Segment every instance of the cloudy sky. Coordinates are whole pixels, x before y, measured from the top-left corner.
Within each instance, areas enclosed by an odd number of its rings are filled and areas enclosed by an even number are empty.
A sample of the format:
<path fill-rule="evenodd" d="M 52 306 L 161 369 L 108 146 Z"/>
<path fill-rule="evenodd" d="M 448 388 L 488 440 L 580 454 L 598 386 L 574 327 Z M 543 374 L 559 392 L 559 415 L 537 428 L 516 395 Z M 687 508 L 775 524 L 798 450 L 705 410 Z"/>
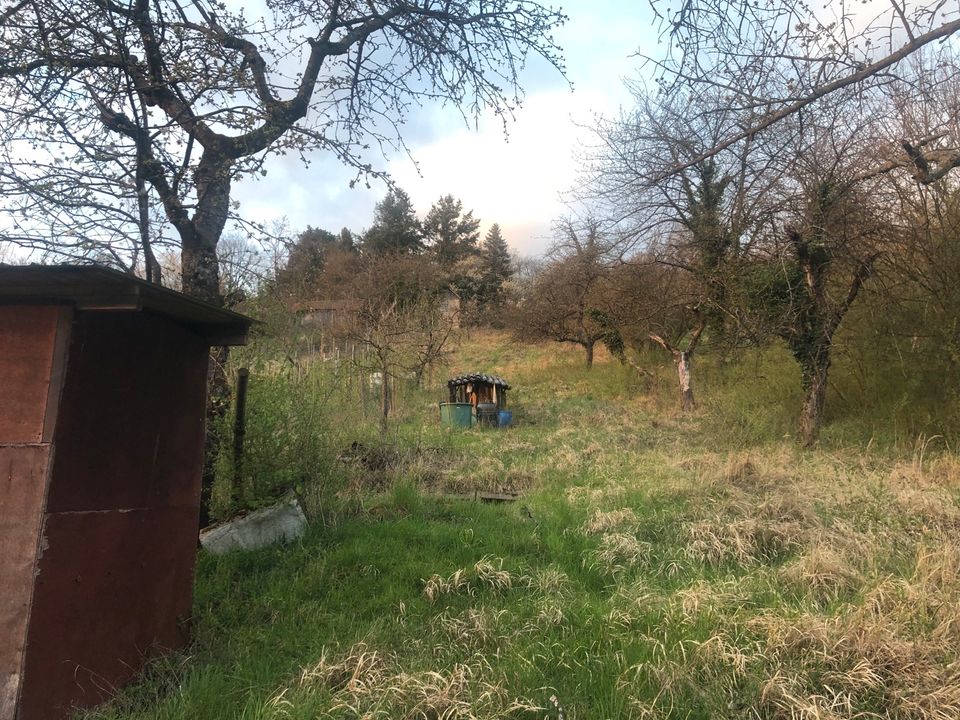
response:
<path fill-rule="evenodd" d="M 410 118 L 406 138 L 418 167 L 405 156 L 393 156 L 382 163 L 399 185 L 409 193 L 421 217 L 440 196 L 451 192 L 482 221 L 482 230 L 499 221 L 510 246 L 522 254 L 538 254 L 548 244 L 550 221 L 565 211 L 559 196 L 573 185 L 576 175 L 576 147 L 589 140 L 589 127 L 597 114 L 611 115 L 630 102 L 622 80 L 637 76 L 640 61 L 634 55 L 640 50 L 655 54 L 657 38 L 651 11 L 644 0 L 575 0 L 562 6 L 570 20 L 556 35 L 565 53 L 569 82 L 542 63 L 530 65 L 522 81 L 528 94 L 505 138 L 499 118 L 482 117 L 478 127 L 467 127 L 457 111 L 429 106 Z M 359 232 L 370 224 L 375 203 L 387 192 L 384 186 L 348 188 L 352 173 L 338 165 L 336 159 L 317 157 L 308 169 L 292 156 L 271 159 L 266 179 L 244 181 L 235 186 L 234 198 L 241 202 L 241 214 L 250 220 L 269 221 L 285 217 L 295 232 L 309 225 L 336 231 L 345 226 Z"/>

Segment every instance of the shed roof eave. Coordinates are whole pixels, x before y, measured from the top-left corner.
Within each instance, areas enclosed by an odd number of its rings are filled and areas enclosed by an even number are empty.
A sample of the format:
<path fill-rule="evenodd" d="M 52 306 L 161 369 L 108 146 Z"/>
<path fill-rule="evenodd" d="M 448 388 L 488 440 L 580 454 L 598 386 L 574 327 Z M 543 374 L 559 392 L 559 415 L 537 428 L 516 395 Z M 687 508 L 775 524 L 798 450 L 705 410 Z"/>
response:
<path fill-rule="evenodd" d="M 212 305 L 170 289 L 151 284 L 123 272 L 99 266 L 43 265 L 10 266 L 0 264 L 0 303 L 50 302 L 67 303 L 85 311 L 147 311 L 164 316 L 200 334 L 212 345 L 240 345 L 245 343 L 252 322 L 251 318 Z"/>

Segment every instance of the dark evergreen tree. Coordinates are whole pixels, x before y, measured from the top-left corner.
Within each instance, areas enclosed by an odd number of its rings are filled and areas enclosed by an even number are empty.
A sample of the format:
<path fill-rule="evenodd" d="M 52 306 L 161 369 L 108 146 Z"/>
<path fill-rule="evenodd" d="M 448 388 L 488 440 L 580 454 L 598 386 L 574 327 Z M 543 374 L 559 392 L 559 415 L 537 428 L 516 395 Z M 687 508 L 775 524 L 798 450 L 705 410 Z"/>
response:
<path fill-rule="evenodd" d="M 478 253 L 479 229 L 480 221 L 474 218 L 472 211 L 463 214 L 463 203 L 449 194 L 440 198 L 429 211 L 423 223 L 424 234 L 432 252 L 440 265 L 447 270 L 452 268 L 459 262 Z"/>
<path fill-rule="evenodd" d="M 285 268 L 284 274 L 295 276 L 305 281 L 315 277 L 322 271 L 326 253 L 337 244 L 337 236 L 324 229 L 308 226 L 306 230 L 299 234 L 295 243 L 291 248 Z"/>
<path fill-rule="evenodd" d="M 356 250 L 356 246 L 354 238 L 353 232 L 344 226 L 338 236 L 338 248 L 345 251 L 352 251 Z"/>
<path fill-rule="evenodd" d="M 416 254 L 423 250 L 423 233 L 420 221 L 417 218 L 409 195 L 400 188 L 393 188 L 381 202 L 376 205 L 373 224 L 366 232 L 363 239 L 363 248 L 366 252 L 374 254 L 399 253 L 406 254 Z"/>
<path fill-rule="evenodd" d="M 324 229 L 308 226 L 306 230 L 300 233 L 290 250 L 286 265 L 277 278 L 289 293 L 312 292 L 324 270 L 329 256 L 334 252 L 355 252 L 352 233 L 345 227 L 337 235 Z"/>
<path fill-rule="evenodd" d="M 503 236 L 499 225 L 495 223 L 487 232 L 480 253 L 480 263 L 481 271 L 479 295 L 478 299 L 482 306 L 495 307 L 502 307 L 504 300 L 504 284 L 513 274 L 513 270 L 508 246 Z"/>

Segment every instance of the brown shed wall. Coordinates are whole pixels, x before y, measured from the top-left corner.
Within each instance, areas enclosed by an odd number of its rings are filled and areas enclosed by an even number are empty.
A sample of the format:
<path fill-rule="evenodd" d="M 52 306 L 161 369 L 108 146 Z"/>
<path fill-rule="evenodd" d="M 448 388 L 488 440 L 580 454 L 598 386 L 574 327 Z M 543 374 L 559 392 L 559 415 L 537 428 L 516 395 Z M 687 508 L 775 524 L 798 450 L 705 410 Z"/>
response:
<path fill-rule="evenodd" d="M 97 704 L 132 677 L 153 650 L 180 647 L 186 640 L 185 626 L 191 611 L 203 438 L 207 345 L 203 338 L 160 316 L 130 312 L 78 312 L 74 323 L 54 442 L 55 452 L 28 633 L 19 720 L 45 720 L 68 717 L 70 707 Z"/>
<path fill-rule="evenodd" d="M 23 654 L 30 610 L 36 558 L 48 481 L 51 446 L 46 440 L 51 436 L 63 360 L 63 334 L 68 332 L 69 308 L 54 305 L 29 307 L 0 305 L 0 417 L 0 578 L 4 579 L 0 599 L 0 720 L 12 720 L 22 677 Z"/>
<path fill-rule="evenodd" d="M 34 306 L 0 305 L 0 409 L 0 444 L 16 444 L 39 443 L 51 439 L 44 436 L 44 427 L 52 429 L 53 422 L 47 422 L 47 412 L 53 410 L 59 385 L 50 390 L 58 339 L 58 327 L 63 323 L 62 331 L 66 332 L 70 312 L 68 308 L 56 305 Z"/>
<path fill-rule="evenodd" d="M 36 556 L 48 470 L 49 445 L 27 445 L 18 447 L 0 446 L 0 576 L 5 580 L 0 596 L 0 720 L 13 720 L 22 675 L 23 653 L 30 608 Z"/>
<path fill-rule="evenodd" d="M 198 507 L 208 349 L 202 338 L 164 318 L 146 313 L 120 312 L 80 312 L 77 317 L 70 346 L 67 373 L 54 440 L 56 452 L 47 511 L 51 513 L 158 507 Z"/>

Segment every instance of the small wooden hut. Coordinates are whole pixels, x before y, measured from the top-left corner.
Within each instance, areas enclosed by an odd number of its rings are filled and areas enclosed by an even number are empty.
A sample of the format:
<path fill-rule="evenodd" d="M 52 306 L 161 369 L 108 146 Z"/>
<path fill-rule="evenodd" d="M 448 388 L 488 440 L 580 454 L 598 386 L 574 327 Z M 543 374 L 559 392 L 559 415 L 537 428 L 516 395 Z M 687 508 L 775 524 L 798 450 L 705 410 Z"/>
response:
<path fill-rule="evenodd" d="M 132 679 L 149 656 L 185 645 L 191 616 L 203 449 L 209 346 L 243 344 L 251 320 L 113 270 L 96 267 L 0 266 L 0 595 L 0 720 L 58 720 L 72 717 L 75 708 L 98 704 Z"/>
<path fill-rule="evenodd" d="M 465 374 L 448 380 L 449 402 L 454 403 L 470 403 L 476 411 L 478 405 L 488 403 L 495 405 L 497 410 L 506 409 L 507 393 L 511 386 L 502 377 L 483 374 Z"/>

